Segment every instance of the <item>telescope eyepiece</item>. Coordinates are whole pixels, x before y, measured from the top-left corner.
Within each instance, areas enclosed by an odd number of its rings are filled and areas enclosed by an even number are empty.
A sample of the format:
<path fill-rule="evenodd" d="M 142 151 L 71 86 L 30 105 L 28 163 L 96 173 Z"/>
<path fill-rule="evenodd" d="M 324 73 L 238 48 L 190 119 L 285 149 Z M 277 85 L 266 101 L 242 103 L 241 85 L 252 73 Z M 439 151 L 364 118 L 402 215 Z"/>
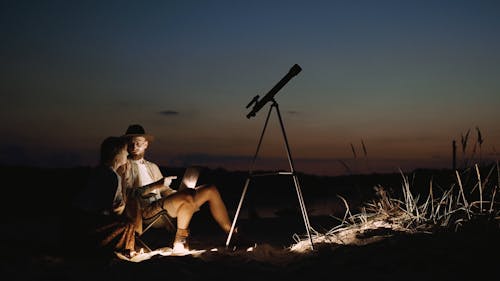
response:
<path fill-rule="evenodd" d="M 248 108 L 254 104 L 258 102 L 259 95 L 257 95 L 248 103 L 249 104 L 245 107 Z"/>

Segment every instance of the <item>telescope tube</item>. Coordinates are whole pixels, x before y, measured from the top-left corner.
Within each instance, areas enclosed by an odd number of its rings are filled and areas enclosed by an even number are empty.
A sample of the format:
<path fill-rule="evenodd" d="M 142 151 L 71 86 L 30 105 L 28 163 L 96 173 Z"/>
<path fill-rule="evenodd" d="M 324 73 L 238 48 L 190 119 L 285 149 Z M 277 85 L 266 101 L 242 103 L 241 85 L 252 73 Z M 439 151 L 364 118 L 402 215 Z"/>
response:
<path fill-rule="evenodd" d="M 247 114 L 246 118 L 254 117 L 259 110 L 268 102 L 272 100 L 277 93 L 279 91 L 280 91 L 283 86 L 289 82 L 289 80 L 301 72 L 302 68 L 297 64 L 296 64 L 292 66 L 292 67 L 286 75 L 274 86 L 263 98 L 256 102 L 255 102 L 254 106 L 251 111 Z"/>

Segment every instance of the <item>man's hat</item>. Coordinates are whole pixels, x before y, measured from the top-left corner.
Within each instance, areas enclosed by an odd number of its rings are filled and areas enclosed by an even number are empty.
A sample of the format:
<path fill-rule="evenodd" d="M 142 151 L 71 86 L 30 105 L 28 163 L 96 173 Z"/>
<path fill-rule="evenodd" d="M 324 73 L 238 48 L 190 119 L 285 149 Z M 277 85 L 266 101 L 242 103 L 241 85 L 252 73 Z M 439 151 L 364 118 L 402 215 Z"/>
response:
<path fill-rule="evenodd" d="M 154 139 L 155 138 L 151 135 L 147 134 L 142 126 L 138 124 L 131 124 L 133 125 L 129 125 L 126 131 L 125 135 L 122 136 L 128 138 L 139 136 L 141 136 L 145 138 L 149 141 L 153 141 Z"/>

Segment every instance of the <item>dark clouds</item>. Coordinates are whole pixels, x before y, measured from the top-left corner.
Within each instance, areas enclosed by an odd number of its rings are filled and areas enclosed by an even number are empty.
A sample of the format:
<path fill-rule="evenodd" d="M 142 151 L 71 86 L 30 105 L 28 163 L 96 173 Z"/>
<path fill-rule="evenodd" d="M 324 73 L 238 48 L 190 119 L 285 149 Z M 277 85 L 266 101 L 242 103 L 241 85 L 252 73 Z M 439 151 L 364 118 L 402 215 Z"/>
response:
<path fill-rule="evenodd" d="M 180 114 L 178 111 L 170 110 L 165 110 L 161 111 L 158 113 L 164 116 L 176 116 Z"/>

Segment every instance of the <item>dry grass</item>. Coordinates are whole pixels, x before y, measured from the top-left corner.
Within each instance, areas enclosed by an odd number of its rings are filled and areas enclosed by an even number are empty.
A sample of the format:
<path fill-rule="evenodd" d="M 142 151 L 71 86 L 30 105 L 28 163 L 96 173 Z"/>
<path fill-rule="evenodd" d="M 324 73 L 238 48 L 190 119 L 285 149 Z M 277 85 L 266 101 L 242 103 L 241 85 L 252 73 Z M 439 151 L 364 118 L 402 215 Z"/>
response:
<path fill-rule="evenodd" d="M 472 168 L 460 172 L 456 171 L 456 183 L 452 185 L 446 190 L 434 188 L 432 180 L 429 184 L 428 195 L 422 200 L 420 194 L 413 194 L 412 189 L 416 189 L 411 183 L 408 176 L 401 172 L 402 180 L 402 198 L 395 198 L 391 195 L 381 186 L 374 186 L 378 198 L 362 207 L 359 213 L 355 214 L 351 213 L 347 200 L 339 196 L 343 201 L 346 207 L 346 211 L 343 219 L 337 218 L 341 223 L 324 234 L 312 229 L 313 244 L 365 245 L 391 236 L 397 233 L 433 233 L 439 231 L 459 231 L 462 226 L 473 221 L 480 221 L 484 223 L 493 223 L 498 225 L 500 221 L 500 202 L 495 196 L 500 187 L 500 171 L 498 162 L 488 169 L 484 179 L 477 164 Z M 303 252 L 310 249 L 310 239 L 296 235 L 295 239 L 296 243 L 289 248 L 293 251 Z"/>

